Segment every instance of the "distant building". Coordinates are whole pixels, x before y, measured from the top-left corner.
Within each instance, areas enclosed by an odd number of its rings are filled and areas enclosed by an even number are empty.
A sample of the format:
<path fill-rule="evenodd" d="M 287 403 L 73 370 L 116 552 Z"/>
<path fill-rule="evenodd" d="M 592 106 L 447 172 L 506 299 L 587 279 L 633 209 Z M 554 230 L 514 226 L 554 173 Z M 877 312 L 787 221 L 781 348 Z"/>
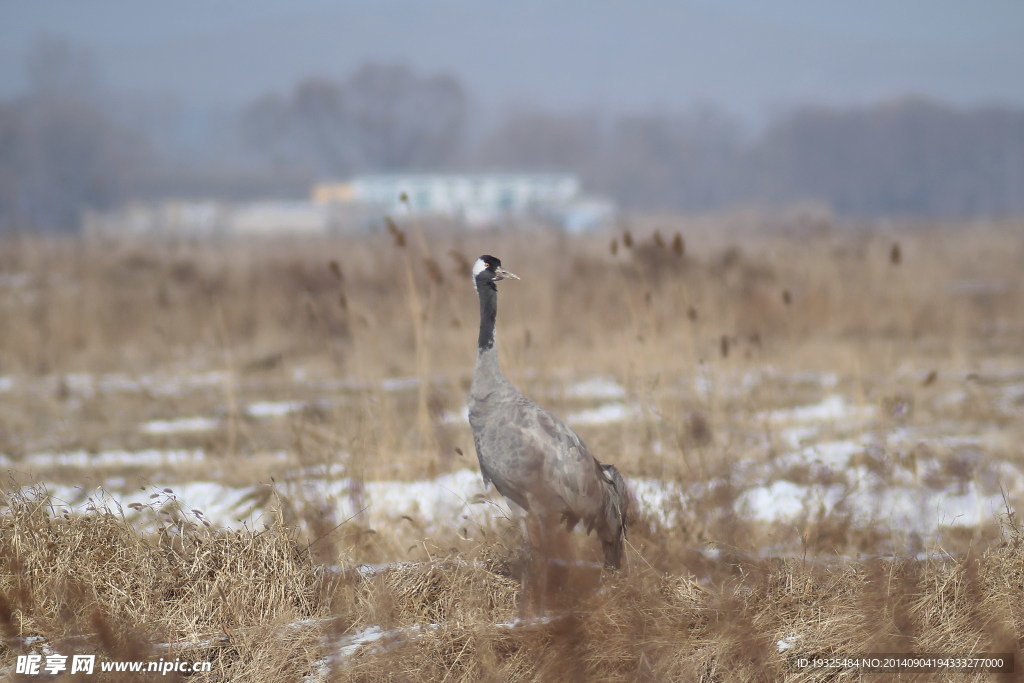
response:
<path fill-rule="evenodd" d="M 350 181 L 321 183 L 313 188 L 312 201 L 323 204 L 372 208 L 383 214 L 431 216 L 449 218 L 474 227 L 495 225 L 511 219 L 539 219 L 555 223 L 571 231 L 580 231 L 592 228 L 611 218 L 615 207 L 607 200 L 581 197 L 581 183 L 575 175 L 563 173 L 406 173 L 357 176 Z"/>
<path fill-rule="evenodd" d="M 209 201 L 165 200 L 160 202 L 131 203 L 112 211 L 85 211 L 82 220 L 82 230 L 86 237 L 110 236 L 125 237 L 198 237 L 202 238 L 240 236 L 309 235 L 329 233 L 332 226 L 332 215 L 329 207 L 309 201 L 265 201 L 234 203 Z"/>
<path fill-rule="evenodd" d="M 262 201 L 249 203 L 235 204 L 230 215 L 230 233 L 237 235 L 272 235 L 281 233 L 309 235 L 327 233 L 331 227 L 330 212 L 324 205 L 305 201 Z"/>
<path fill-rule="evenodd" d="M 208 238 L 250 236 L 315 235 L 364 231 L 379 225 L 384 216 L 409 215 L 440 218 L 473 227 L 505 225 L 519 221 L 542 221 L 573 233 L 589 230 L 609 222 L 616 208 L 608 200 L 580 195 L 580 182 L 574 175 L 557 173 L 437 173 L 358 176 L 349 181 L 321 183 L 312 188 L 309 201 L 259 201 L 234 203 L 196 200 L 170 200 L 130 203 L 109 212 L 85 211 L 82 217 L 82 231 L 88 237 L 187 237 Z"/>

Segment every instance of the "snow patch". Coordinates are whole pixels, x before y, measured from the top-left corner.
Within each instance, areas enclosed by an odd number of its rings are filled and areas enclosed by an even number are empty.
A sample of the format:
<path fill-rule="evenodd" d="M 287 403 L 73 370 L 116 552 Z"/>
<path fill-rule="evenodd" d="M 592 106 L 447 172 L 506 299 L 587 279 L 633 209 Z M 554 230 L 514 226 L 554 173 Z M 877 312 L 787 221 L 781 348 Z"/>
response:
<path fill-rule="evenodd" d="M 400 377 L 396 378 L 386 378 L 380 381 L 380 387 L 386 391 L 401 391 L 416 388 L 419 384 L 419 379 L 416 377 Z"/>
<path fill-rule="evenodd" d="M 972 482 L 967 482 L 962 493 L 946 490 L 937 491 L 920 487 L 896 486 L 870 490 L 857 487 L 851 488 L 837 484 L 826 486 L 803 485 L 781 480 L 746 490 L 736 501 L 736 513 L 761 521 L 790 523 L 799 521 L 806 516 L 815 517 L 820 513 L 832 513 L 840 504 L 852 517 L 854 522 L 861 526 L 879 525 L 905 532 L 915 532 L 928 536 L 936 534 L 942 526 L 971 527 L 991 521 L 1005 508 L 1001 494 L 985 494 Z"/>
<path fill-rule="evenodd" d="M 785 468 L 803 465 L 807 465 L 820 469 L 841 469 L 847 466 L 851 457 L 864 451 L 864 445 L 853 440 L 839 440 L 819 443 L 776 458 L 773 462 L 776 467 Z"/>
<path fill-rule="evenodd" d="M 819 431 L 819 427 L 815 426 L 793 426 L 782 429 L 777 433 L 782 442 L 791 447 L 798 447 L 802 446 L 808 441 L 817 435 Z"/>
<path fill-rule="evenodd" d="M 469 409 L 468 405 L 464 405 L 459 412 L 446 411 L 440 416 L 439 421 L 441 424 L 452 425 L 468 425 L 469 417 Z"/>
<path fill-rule="evenodd" d="M 637 407 L 618 402 L 605 403 L 592 409 L 575 412 L 568 415 L 565 420 L 566 424 L 587 425 L 597 425 L 620 422 L 637 418 L 640 413 Z"/>
<path fill-rule="evenodd" d="M 781 653 L 785 652 L 795 647 L 796 641 L 800 639 L 800 636 L 795 634 L 791 634 L 779 640 L 776 642 L 777 651 Z"/>
<path fill-rule="evenodd" d="M 261 401 L 252 403 L 246 408 L 246 412 L 249 416 L 257 418 L 263 418 L 282 417 L 294 413 L 300 412 L 306 408 L 307 404 L 301 401 Z"/>
<path fill-rule="evenodd" d="M 37 468 L 58 467 L 93 468 L 127 466 L 145 466 L 150 467 L 162 465 L 197 463 L 205 461 L 205 453 L 200 449 L 188 450 L 182 449 L 172 450 L 147 449 L 138 451 L 113 450 L 94 453 L 81 450 L 60 453 L 44 452 L 29 454 L 16 462 L 0 454 L 0 465 L 5 466 L 33 467 Z"/>
<path fill-rule="evenodd" d="M 570 385 L 566 390 L 565 395 L 572 398 L 607 400 L 625 398 L 626 390 L 612 379 L 603 377 L 594 377 Z"/>
<path fill-rule="evenodd" d="M 766 419 L 772 422 L 793 423 L 837 422 L 846 419 L 858 420 L 873 417 L 875 410 L 870 406 L 852 406 L 842 395 L 831 395 L 817 403 L 804 405 L 791 408 L 771 411 L 758 414 L 762 419 Z"/>
<path fill-rule="evenodd" d="M 648 513 L 663 526 L 671 527 L 678 523 L 678 511 L 685 506 L 686 493 L 678 483 L 648 478 L 634 478 L 626 481 L 640 509 Z"/>
<path fill-rule="evenodd" d="M 122 373 L 112 373 L 95 376 L 87 373 L 74 373 L 48 378 L 46 384 L 62 383 L 71 393 L 88 397 L 100 393 L 144 393 L 156 396 L 178 396 L 192 391 L 224 385 L 232 378 L 229 373 L 221 371 L 211 371 L 194 374 L 176 375 L 145 375 L 135 376 Z"/>
<path fill-rule="evenodd" d="M 492 490 L 486 492 L 479 472 L 461 470 L 432 480 L 359 482 L 349 479 L 325 480 L 308 479 L 278 482 L 273 486 L 232 487 L 213 482 L 190 482 L 165 485 L 155 484 L 155 492 L 168 487 L 184 509 L 199 509 L 211 523 L 231 528 L 256 520 L 266 512 L 265 506 L 273 500 L 272 490 L 281 497 L 323 501 L 330 503 L 338 520 L 356 519 L 367 525 L 416 524 L 428 533 L 447 528 L 461 529 L 490 524 L 496 520 L 513 518 L 513 514 L 505 501 Z M 90 496 L 94 502 L 127 509 L 133 503 L 150 504 L 153 490 L 122 492 L 114 491 L 109 487 L 89 488 L 59 484 L 44 484 L 53 499 L 81 512 L 87 510 Z"/>
<path fill-rule="evenodd" d="M 219 421 L 215 419 L 197 416 L 167 420 L 154 420 L 141 424 L 139 428 L 143 433 L 152 434 L 169 434 L 208 431 L 218 427 Z"/>

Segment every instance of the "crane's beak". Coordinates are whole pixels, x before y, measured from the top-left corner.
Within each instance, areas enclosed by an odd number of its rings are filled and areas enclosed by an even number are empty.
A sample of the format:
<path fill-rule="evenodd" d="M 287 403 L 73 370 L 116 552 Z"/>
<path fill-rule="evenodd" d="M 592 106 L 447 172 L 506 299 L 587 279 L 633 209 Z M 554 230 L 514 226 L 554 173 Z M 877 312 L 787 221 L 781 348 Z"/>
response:
<path fill-rule="evenodd" d="M 494 279 L 495 281 L 499 281 L 507 278 L 519 280 L 519 276 L 518 276 L 511 272 L 506 270 L 500 266 L 495 269 L 496 276 Z"/>

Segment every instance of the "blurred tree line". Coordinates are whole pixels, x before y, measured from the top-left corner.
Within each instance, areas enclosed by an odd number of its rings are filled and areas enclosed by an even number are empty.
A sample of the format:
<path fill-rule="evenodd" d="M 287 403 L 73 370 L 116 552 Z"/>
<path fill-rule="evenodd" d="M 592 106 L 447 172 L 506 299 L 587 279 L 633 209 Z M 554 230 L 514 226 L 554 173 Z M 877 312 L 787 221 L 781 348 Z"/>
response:
<path fill-rule="evenodd" d="M 997 216 L 1024 212 L 1024 111 L 997 107 L 961 111 L 922 99 L 907 99 L 867 107 L 843 109 L 809 107 L 784 115 L 755 137 L 746 136 L 739 125 L 722 112 L 705 107 L 681 113 L 622 116 L 603 122 L 587 114 L 520 113 L 509 116 L 480 145 L 478 161 L 527 168 L 542 166 L 566 168 L 580 172 L 586 186 L 614 197 L 629 209 L 712 210 L 738 205 L 779 207 L 805 201 L 824 202 L 843 215 Z"/>
<path fill-rule="evenodd" d="M 106 110 L 90 54 L 58 39 L 44 39 L 33 48 L 26 62 L 29 88 L 23 96 L 0 102 L 0 228 L 43 228 L 72 229 L 77 225 L 81 207 L 106 208 L 125 199 L 130 178 L 150 161 L 147 140 L 137 132 L 116 123 Z"/>
<path fill-rule="evenodd" d="M 340 80 L 307 79 L 285 93 L 266 93 L 206 134 L 216 144 L 199 144 L 188 158 L 171 163 L 157 150 L 169 147 L 167 125 L 147 127 L 125 123 L 99 84 L 88 56 L 58 39 L 39 43 L 27 60 L 30 87 L 22 97 L 0 102 L 0 227 L 74 229 L 82 207 L 105 208 L 133 198 L 302 196 L 313 181 L 367 172 L 486 169 L 563 170 L 579 173 L 588 191 L 609 195 L 628 210 L 714 210 L 738 205 L 778 207 L 806 201 L 823 202 L 844 215 L 995 216 L 1024 212 L 1024 110 L 1001 107 L 962 109 L 914 98 L 855 108 L 806 107 L 781 116 L 754 136 L 723 111 L 703 105 L 687 111 L 614 115 L 518 108 L 483 121 L 464 86 L 452 75 L 425 75 L 406 65 L 367 64 Z"/>
<path fill-rule="evenodd" d="M 456 161 L 468 115 L 468 99 L 460 83 L 448 75 L 422 76 L 406 66 L 367 64 L 339 83 L 314 78 L 299 83 L 288 97 L 270 93 L 245 107 L 240 115 L 238 131 L 247 145 L 276 166 L 300 165 L 322 175 L 341 177 L 367 170 L 398 170 L 447 166 Z"/>

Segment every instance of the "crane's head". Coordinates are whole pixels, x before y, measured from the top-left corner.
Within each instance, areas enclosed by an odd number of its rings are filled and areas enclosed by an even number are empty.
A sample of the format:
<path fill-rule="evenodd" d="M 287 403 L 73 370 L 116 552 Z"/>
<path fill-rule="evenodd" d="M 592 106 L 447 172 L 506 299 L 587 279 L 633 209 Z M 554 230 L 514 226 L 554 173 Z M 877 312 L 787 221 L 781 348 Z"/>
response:
<path fill-rule="evenodd" d="M 482 285 L 490 284 L 492 287 L 494 283 L 507 278 L 516 279 L 520 279 L 518 276 L 502 268 L 500 259 L 490 255 L 482 255 L 476 261 L 473 268 L 473 275 L 475 283 L 478 289 Z"/>

